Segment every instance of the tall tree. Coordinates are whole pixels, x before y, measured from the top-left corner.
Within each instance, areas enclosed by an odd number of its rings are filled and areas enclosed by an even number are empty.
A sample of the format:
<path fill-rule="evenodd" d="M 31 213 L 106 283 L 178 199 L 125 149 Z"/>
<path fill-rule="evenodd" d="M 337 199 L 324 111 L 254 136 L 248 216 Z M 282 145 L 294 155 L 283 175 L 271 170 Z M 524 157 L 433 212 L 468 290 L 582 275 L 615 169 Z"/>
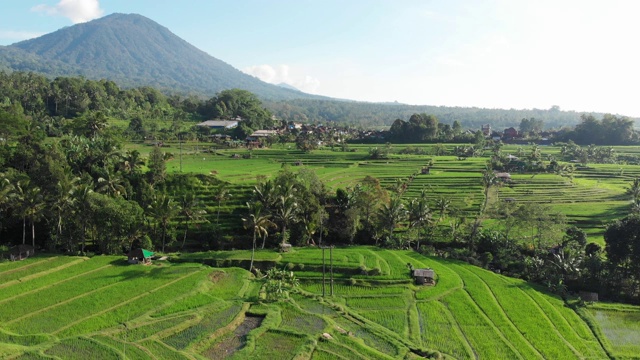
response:
<path fill-rule="evenodd" d="M 161 251 L 164 252 L 165 248 L 167 231 L 171 220 L 179 213 L 180 209 L 179 204 L 174 201 L 171 197 L 163 193 L 156 193 L 150 205 L 148 206 L 147 211 L 148 215 L 154 219 L 161 226 Z"/>
<path fill-rule="evenodd" d="M 166 160 L 164 154 L 159 146 L 154 146 L 149 156 L 148 162 L 148 166 L 149 170 L 148 175 L 150 184 L 155 185 L 164 181 L 166 177 Z"/>
<path fill-rule="evenodd" d="M 252 231 L 253 235 L 251 260 L 250 263 L 249 271 L 253 271 L 253 267 L 256 245 L 256 239 L 259 234 L 265 237 L 268 235 L 268 229 L 276 225 L 270 221 L 270 215 L 264 213 L 262 204 L 259 202 L 254 202 L 252 203 L 246 203 L 249 214 L 247 216 L 242 218 L 243 224 L 245 229 Z"/>
<path fill-rule="evenodd" d="M 26 240 L 25 233 L 26 223 L 28 219 L 31 226 L 32 240 L 32 246 L 35 247 L 35 223 L 43 217 L 46 204 L 41 188 L 33 184 L 29 181 L 16 184 L 17 195 L 20 202 L 19 212 L 23 220 L 23 243 L 24 245 Z"/>
<path fill-rule="evenodd" d="M 394 232 L 397 225 L 406 218 L 407 213 L 404 205 L 400 196 L 393 196 L 388 203 L 383 205 L 379 212 L 379 216 L 380 222 L 385 228 L 389 238 L 393 238 Z"/>
<path fill-rule="evenodd" d="M 431 220 L 431 210 L 428 205 L 427 194 L 426 190 L 422 189 L 419 197 L 411 200 L 408 205 L 409 223 L 411 227 L 416 227 L 418 230 L 418 234 L 416 242 L 416 250 L 420 250 L 420 230 L 422 230 L 422 235 L 426 237 L 426 228 Z"/>
<path fill-rule="evenodd" d="M 189 191 L 183 195 L 180 199 L 180 215 L 182 215 L 185 226 L 182 244 L 180 248 L 184 248 L 187 236 L 187 232 L 189 228 L 191 223 L 195 221 L 207 221 L 204 217 L 206 210 L 201 207 L 198 198 L 193 191 Z"/>
<path fill-rule="evenodd" d="M 217 187 L 215 193 L 214 198 L 217 202 L 216 227 L 217 226 L 219 226 L 219 220 L 222 203 L 224 203 L 230 199 L 231 195 L 231 194 L 228 189 L 226 184 L 223 183 Z"/>
<path fill-rule="evenodd" d="M 287 236 L 287 229 L 290 224 L 296 222 L 298 219 L 298 204 L 295 198 L 291 193 L 292 189 L 290 189 L 278 197 L 275 203 L 275 207 L 274 216 L 276 220 L 280 222 L 281 226 L 282 235 L 281 246 L 284 246 L 286 244 Z"/>

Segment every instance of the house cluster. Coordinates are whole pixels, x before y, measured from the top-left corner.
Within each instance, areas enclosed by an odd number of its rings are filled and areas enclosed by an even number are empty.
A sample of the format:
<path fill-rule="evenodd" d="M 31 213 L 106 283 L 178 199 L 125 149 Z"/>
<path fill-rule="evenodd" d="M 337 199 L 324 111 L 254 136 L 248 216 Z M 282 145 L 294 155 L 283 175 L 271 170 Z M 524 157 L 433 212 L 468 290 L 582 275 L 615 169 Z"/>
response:
<path fill-rule="evenodd" d="M 492 130 L 490 124 L 486 124 L 481 126 L 481 130 L 486 138 L 490 138 L 495 141 L 501 141 L 505 143 L 526 143 L 530 142 L 530 139 L 524 139 L 526 138 L 525 134 L 520 133 L 516 128 L 512 127 L 507 128 L 502 131 Z M 541 142 L 545 142 L 552 138 L 555 133 L 551 131 L 544 131 L 539 134 Z"/>
<path fill-rule="evenodd" d="M 357 137 L 363 138 L 368 137 L 377 138 L 382 138 L 381 132 L 357 130 L 341 127 L 336 127 L 319 124 L 305 124 L 298 122 L 289 122 L 280 127 L 268 129 L 259 129 L 248 135 L 244 140 L 244 145 L 248 147 L 261 147 L 268 142 L 266 139 L 272 138 L 283 134 L 304 135 L 311 136 L 319 141 L 319 145 L 331 139 L 336 143 L 340 143 L 343 139 Z M 220 141 L 231 141 L 231 137 L 223 132 L 236 128 L 243 119 L 237 118 L 233 120 L 214 119 L 202 122 L 196 125 L 206 127 L 212 130 L 217 130 L 215 134 L 209 135 L 212 139 Z"/>

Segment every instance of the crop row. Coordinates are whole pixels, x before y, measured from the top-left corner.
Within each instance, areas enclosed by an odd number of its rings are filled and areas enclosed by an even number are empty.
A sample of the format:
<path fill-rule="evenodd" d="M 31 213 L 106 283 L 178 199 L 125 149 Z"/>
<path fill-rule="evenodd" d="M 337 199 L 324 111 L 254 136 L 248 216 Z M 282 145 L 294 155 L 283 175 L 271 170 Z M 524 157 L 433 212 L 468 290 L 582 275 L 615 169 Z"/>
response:
<path fill-rule="evenodd" d="M 444 297 L 441 301 L 451 312 L 455 320 L 476 354 L 481 354 L 480 357 L 490 359 L 515 359 L 520 358 L 520 354 L 508 343 L 498 329 L 490 323 L 466 292 L 462 291 L 456 291 Z"/>
<path fill-rule="evenodd" d="M 348 297 L 346 300 L 346 305 L 356 310 L 397 310 L 399 309 L 405 311 L 407 307 L 407 296 L 379 296 L 375 297 Z"/>
<path fill-rule="evenodd" d="M 183 315 L 181 316 L 173 317 L 153 322 L 130 328 L 128 327 L 113 335 L 117 338 L 129 342 L 136 342 L 150 337 L 170 328 L 177 326 L 183 322 L 195 319 L 195 315 Z"/>
<path fill-rule="evenodd" d="M 377 323 L 401 336 L 405 336 L 408 334 L 407 313 L 406 309 L 386 309 L 382 310 L 357 310 L 358 314 L 371 321 Z"/>
<path fill-rule="evenodd" d="M 449 354 L 458 359 L 469 359 L 473 358 L 473 354 L 467 343 L 465 343 L 464 338 L 458 327 L 455 323 L 446 307 L 438 301 L 431 301 L 427 302 L 422 302 L 417 304 L 420 324 L 420 332 L 422 336 L 422 342 L 425 347 L 439 350 L 444 353 Z"/>
<path fill-rule="evenodd" d="M 70 257 L 54 257 L 41 262 L 33 263 L 28 266 L 25 266 L 11 270 L 0 272 L 0 284 L 4 284 L 26 277 L 35 277 L 41 272 L 56 271 L 56 268 L 78 260 L 78 258 Z"/>
<path fill-rule="evenodd" d="M 109 359 L 118 360 L 122 357 L 120 354 L 112 348 L 104 345 L 94 340 L 81 337 L 61 340 L 60 342 L 46 350 L 45 354 L 58 357 L 63 359 L 74 360 L 98 359 L 111 360 Z"/>
<path fill-rule="evenodd" d="M 112 257 L 93 257 L 95 258 L 77 263 L 60 271 L 52 272 L 42 276 L 31 279 L 27 281 L 22 281 L 13 285 L 5 287 L 0 292 L 0 304 L 14 297 L 25 296 L 33 291 L 37 291 L 47 287 L 56 286 L 60 286 L 63 282 L 72 280 L 77 281 L 83 276 L 90 272 L 103 267 L 113 261 Z"/>
<path fill-rule="evenodd" d="M 386 354 L 394 357 L 400 355 L 400 349 L 384 337 L 375 333 L 366 326 L 349 320 L 343 317 L 333 319 L 341 328 L 353 334 L 356 338 L 360 338 L 365 344 Z"/>
<path fill-rule="evenodd" d="M 66 336 L 97 331 L 117 325 L 138 317 L 172 301 L 179 296 L 187 289 L 194 287 L 198 283 L 204 280 L 205 271 L 192 271 L 179 277 L 166 279 L 162 282 L 157 283 L 153 290 L 141 294 L 135 297 L 127 299 L 97 313 L 92 313 L 67 325 L 59 330 L 61 335 L 66 335 Z"/>
<path fill-rule="evenodd" d="M 191 268 L 186 274 L 182 271 L 178 271 L 174 268 L 156 268 L 146 274 L 136 272 L 137 276 L 123 279 L 108 286 L 104 286 L 75 298 L 42 308 L 38 311 L 32 311 L 19 318 L 14 317 L 8 324 L 7 328 L 20 333 L 50 333 L 74 324 L 90 317 L 101 313 L 95 310 L 104 311 L 113 307 L 121 307 L 141 295 L 148 295 L 150 291 L 167 285 L 169 281 L 193 274 L 198 268 Z M 105 326 L 99 321 L 102 317 L 90 320 L 91 327 Z M 108 315 L 122 317 L 117 311 L 110 311 Z M 153 299 L 162 299 L 162 294 L 154 294 Z M 139 309 L 124 307 L 135 314 Z M 58 294 L 53 289 L 51 293 Z M 125 316 L 123 321 L 129 320 Z"/>
<path fill-rule="evenodd" d="M 237 316 L 241 309 L 241 305 L 234 304 L 224 309 L 206 314 L 201 321 L 195 324 L 162 339 L 162 341 L 176 349 L 181 350 L 186 348 L 190 345 L 212 334 L 217 330 L 227 325 L 231 320 Z"/>
<path fill-rule="evenodd" d="M 91 338 L 103 344 L 119 351 L 122 353 L 122 357 L 128 360 L 144 360 L 149 359 L 150 355 L 136 345 L 123 342 L 107 336 L 101 335 L 96 335 Z"/>
<path fill-rule="evenodd" d="M 464 280 L 464 289 L 471 297 L 476 304 L 493 324 L 498 328 L 507 341 L 510 342 L 525 359 L 539 359 L 543 356 L 527 341 L 505 313 L 497 301 L 490 288 L 477 276 L 468 270 L 468 265 L 453 265 L 452 263 L 451 268 L 455 270 Z"/>
<path fill-rule="evenodd" d="M 318 335 L 326 328 L 327 324 L 321 317 L 305 313 L 291 306 L 281 306 L 281 317 L 282 319 L 280 327 L 298 332 L 305 333 L 311 335 Z"/>
<path fill-rule="evenodd" d="M 560 335 L 554 325 L 545 314 L 530 297 L 529 298 L 519 286 L 524 283 L 508 285 L 496 275 L 484 270 L 470 266 L 468 268 L 488 285 L 491 289 L 499 304 L 513 323 L 527 340 L 546 358 L 558 358 L 567 359 L 579 357 L 579 353 Z M 523 307 L 529 311 L 522 311 Z"/>

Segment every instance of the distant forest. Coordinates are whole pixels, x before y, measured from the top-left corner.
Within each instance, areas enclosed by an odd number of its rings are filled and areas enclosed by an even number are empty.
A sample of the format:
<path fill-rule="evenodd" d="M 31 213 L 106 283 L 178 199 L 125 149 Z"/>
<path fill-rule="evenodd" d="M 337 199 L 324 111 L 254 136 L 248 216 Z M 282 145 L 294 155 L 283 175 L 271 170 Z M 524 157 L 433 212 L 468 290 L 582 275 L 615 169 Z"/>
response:
<path fill-rule="evenodd" d="M 372 103 L 348 101 L 296 99 L 287 101 L 265 102 L 266 107 L 280 118 L 304 122 L 313 122 L 317 123 L 336 122 L 365 127 L 382 126 L 391 126 L 396 119 L 409 120 L 412 115 L 425 113 L 436 116 L 440 123 L 452 124 L 456 121 L 460 123 L 463 128 L 478 129 L 484 124 L 490 124 L 492 128 L 501 131 L 509 127 L 517 127 L 523 119 L 534 119 L 543 121 L 545 129 L 559 129 L 563 127 L 572 127 L 580 123 L 583 112 L 563 111 L 557 106 L 546 109 L 519 110 L 515 109 L 489 109 L 469 107 L 454 107 L 419 105 L 408 105 L 396 103 Z M 597 118 L 602 118 L 605 114 L 599 113 L 586 113 Z M 637 123 L 638 119 L 632 119 Z"/>

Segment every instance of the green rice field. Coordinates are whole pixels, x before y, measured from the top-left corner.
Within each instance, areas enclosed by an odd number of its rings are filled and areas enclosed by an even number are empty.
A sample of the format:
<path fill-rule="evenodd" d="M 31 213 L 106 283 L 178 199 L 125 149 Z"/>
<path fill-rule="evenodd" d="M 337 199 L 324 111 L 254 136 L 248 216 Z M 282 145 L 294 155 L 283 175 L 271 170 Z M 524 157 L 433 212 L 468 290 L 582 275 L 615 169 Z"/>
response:
<path fill-rule="evenodd" d="M 418 195 L 422 189 L 426 189 L 431 202 L 444 196 L 450 200 L 461 216 L 472 216 L 479 210 L 483 200 L 481 177 L 491 153 L 487 150 L 483 156 L 460 160 L 454 156 L 416 155 L 400 155 L 399 151 L 407 147 L 419 148 L 429 155 L 434 144 L 393 145 L 389 159 L 373 160 L 368 158 L 368 150 L 376 145 L 350 145 L 350 152 L 345 152 L 322 149 L 307 153 L 296 150 L 292 144 L 281 145 L 277 144 L 271 148 L 248 150 L 244 148 L 224 149 L 209 143 L 184 143 L 181 149 L 176 143 L 170 143 L 163 150 L 172 153 L 173 157 L 167 165 L 167 171 L 216 175 L 216 179 L 228 183 L 234 196 L 221 207 L 220 221 L 222 228 L 239 228 L 240 224 L 238 212 L 242 210 L 258 177 L 272 178 L 284 165 L 290 165 L 294 169 L 306 168 L 314 171 L 331 190 L 352 186 L 367 176 L 372 176 L 380 180 L 383 186 L 391 186 L 399 179 L 407 179 L 414 175 L 404 195 L 407 199 Z M 590 164 L 576 167 L 571 178 L 549 173 L 511 173 L 512 182 L 497 188 L 496 199 L 510 198 L 520 203 L 531 202 L 544 204 L 565 215 L 569 223 L 586 231 L 590 241 L 604 244 L 603 235 L 606 224 L 610 221 L 624 216 L 628 212 L 630 200 L 625 194 L 625 190 L 635 177 L 640 176 L 640 166 L 620 164 Z M 197 191 L 210 216 L 217 213 L 217 203 L 213 200 L 213 187 L 201 186 Z M 541 150 L 543 159 L 552 156 L 559 157 L 560 147 L 542 146 Z M 528 146 L 507 145 L 502 148 L 502 153 L 513 154 L 523 151 L 528 154 Z M 618 154 L 637 155 L 640 151 L 640 147 L 614 147 Z M 138 150 L 145 155 L 151 147 L 139 144 L 129 144 L 128 148 Z M 420 169 L 433 160 L 429 175 L 420 174 Z M 446 144 L 450 151 L 454 144 Z"/>
<path fill-rule="evenodd" d="M 410 251 L 395 251 L 369 247 L 334 248 L 334 283 L 327 272 L 323 286 L 320 248 L 295 248 L 286 254 L 263 250 L 256 253 L 256 263 L 293 269 L 301 283 L 299 290 L 281 302 L 265 302 L 261 279 L 238 267 L 214 268 L 203 264 L 225 257 L 229 266 L 246 261 L 251 253 L 244 251 L 195 253 L 154 262 L 150 265 L 128 265 L 123 257 L 111 256 L 82 257 L 38 256 L 23 261 L 0 263 L 0 359 L 298 359 L 415 359 L 428 356 L 445 359 L 640 359 L 640 307 L 616 304 L 597 304 L 574 308 L 555 296 L 530 283 L 502 276 L 462 262 L 426 256 Z M 416 268 L 429 267 L 436 272 L 436 285 L 416 286 L 410 276 L 409 264 Z M 358 271 L 362 266 L 381 269 L 378 275 L 366 275 Z"/>

